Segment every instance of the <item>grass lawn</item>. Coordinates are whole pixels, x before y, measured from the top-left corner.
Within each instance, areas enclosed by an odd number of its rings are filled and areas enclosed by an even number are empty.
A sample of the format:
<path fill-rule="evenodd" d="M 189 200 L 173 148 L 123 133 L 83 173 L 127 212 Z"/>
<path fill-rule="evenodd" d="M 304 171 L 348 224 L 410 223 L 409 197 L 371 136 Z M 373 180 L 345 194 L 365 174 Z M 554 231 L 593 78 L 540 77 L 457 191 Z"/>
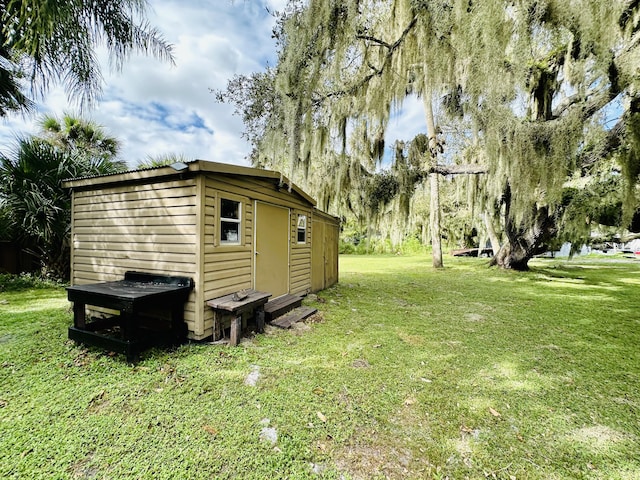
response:
<path fill-rule="evenodd" d="M 127 365 L 123 357 L 77 346 L 66 339 L 72 316 L 62 288 L 0 292 L 0 478 L 95 479 L 354 478 L 640 479 L 640 262 L 588 259 L 535 261 L 529 274 L 488 269 L 483 260 L 445 258 L 446 269 L 434 272 L 427 257 L 409 256 L 341 257 L 340 284 L 320 294 L 314 305 L 322 311 L 314 321 L 290 331 L 272 330 L 236 347 L 192 343 L 174 351 L 148 350 L 136 366 Z"/>

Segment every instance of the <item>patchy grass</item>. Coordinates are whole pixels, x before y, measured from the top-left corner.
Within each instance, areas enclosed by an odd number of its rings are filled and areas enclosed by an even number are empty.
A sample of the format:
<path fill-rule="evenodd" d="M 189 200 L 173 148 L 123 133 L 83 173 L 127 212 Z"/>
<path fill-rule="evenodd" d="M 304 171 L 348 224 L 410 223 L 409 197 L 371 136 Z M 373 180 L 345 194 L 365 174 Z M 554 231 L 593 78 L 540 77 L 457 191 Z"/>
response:
<path fill-rule="evenodd" d="M 640 268 L 637 262 L 596 260 L 537 261 L 529 273 L 495 271 L 476 259 L 446 259 L 447 269 L 433 272 L 426 256 L 341 257 L 341 283 L 319 295 L 316 305 L 322 312 L 303 328 L 288 331 L 272 330 L 234 348 L 204 344 L 185 345 L 174 351 L 150 350 L 136 366 L 126 365 L 124 358 L 77 346 L 65 339 L 72 316 L 62 288 L 0 292 L 0 478 L 138 479 L 201 478 L 419 478 L 640 479 L 640 427 L 638 421 L 640 402 Z"/>

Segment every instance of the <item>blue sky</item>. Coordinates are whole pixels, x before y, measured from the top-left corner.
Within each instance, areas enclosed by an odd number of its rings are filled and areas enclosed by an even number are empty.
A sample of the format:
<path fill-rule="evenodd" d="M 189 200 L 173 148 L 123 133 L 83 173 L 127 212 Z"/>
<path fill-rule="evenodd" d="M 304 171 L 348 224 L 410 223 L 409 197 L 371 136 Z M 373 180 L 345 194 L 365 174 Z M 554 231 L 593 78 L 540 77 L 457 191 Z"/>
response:
<path fill-rule="evenodd" d="M 209 89 L 224 89 L 228 81 L 236 74 L 246 74 L 263 69 L 267 64 L 275 65 L 275 42 L 271 37 L 274 20 L 267 10 L 282 10 L 287 0 L 150 0 L 149 22 L 161 31 L 168 42 L 174 45 L 175 66 L 142 56 L 132 56 L 121 72 L 110 72 L 104 51 L 104 85 L 102 99 L 84 116 L 97 122 L 122 142 L 121 158 L 133 166 L 147 157 L 167 153 L 183 154 L 187 157 L 237 164 L 248 165 L 246 156 L 251 148 L 241 136 L 243 127 L 240 119 L 232 114 L 233 107 L 217 103 Z M 407 101 L 402 116 L 391 122 L 387 138 L 408 140 L 424 128 L 421 102 Z M 16 115 L 0 120 L 0 147 L 5 152 L 17 136 L 35 133 L 38 114 L 30 117 Z M 61 88 L 52 88 L 40 103 L 39 112 L 58 115 L 77 111 Z M 391 147 L 393 139 L 386 143 Z"/>

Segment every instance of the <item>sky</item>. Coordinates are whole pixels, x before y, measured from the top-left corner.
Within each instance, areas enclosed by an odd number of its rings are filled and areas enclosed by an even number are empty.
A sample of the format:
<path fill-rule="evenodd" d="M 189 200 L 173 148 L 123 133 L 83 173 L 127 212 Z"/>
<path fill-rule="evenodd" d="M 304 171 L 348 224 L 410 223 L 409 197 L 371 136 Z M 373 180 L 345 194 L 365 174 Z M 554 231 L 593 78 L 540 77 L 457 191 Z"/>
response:
<path fill-rule="evenodd" d="M 200 159 L 248 166 L 249 145 L 242 137 L 243 125 L 241 119 L 233 114 L 233 106 L 216 102 L 211 90 L 223 90 L 234 75 L 262 71 L 267 65 L 276 66 L 276 53 L 272 30 L 275 20 L 270 12 L 284 9 L 287 0 L 150 0 L 147 16 L 150 24 L 158 28 L 167 42 L 174 46 L 175 65 L 144 56 L 133 55 L 119 72 L 110 71 L 105 55 L 103 70 L 104 83 L 102 96 L 93 108 L 82 115 L 102 126 L 108 134 L 117 138 L 122 146 L 120 155 L 132 168 L 147 158 L 165 154 L 178 154 L 190 159 Z M 37 132 L 37 119 L 45 113 L 60 116 L 66 112 L 77 114 L 78 110 L 60 87 L 54 87 L 38 103 L 38 112 L 31 116 L 13 115 L 0 120 L 0 149 L 5 153 L 19 136 L 26 136 Z M 408 140 L 424 129 L 424 118 L 420 102 L 408 100 L 401 113 L 390 123 L 387 136 L 388 149 L 396 138 Z"/>

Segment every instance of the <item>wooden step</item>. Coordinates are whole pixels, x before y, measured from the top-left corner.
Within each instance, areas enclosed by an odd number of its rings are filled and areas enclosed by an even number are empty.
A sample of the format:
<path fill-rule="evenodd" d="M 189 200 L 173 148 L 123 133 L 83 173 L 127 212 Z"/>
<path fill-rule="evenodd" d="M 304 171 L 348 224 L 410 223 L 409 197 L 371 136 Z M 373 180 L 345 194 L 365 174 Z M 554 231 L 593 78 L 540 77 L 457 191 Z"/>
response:
<path fill-rule="evenodd" d="M 281 316 L 272 322 L 272 325 L 280 327 L 285 329 L 290 328 L 292 324 L 303 320 L 309 317 L 317 312 L 316 308 L 306 306 L 297 308 L 282 316 Z"/>
<path fill-rule="evenodd" d="M 295 295 L 287 294 L 270 301 L 264 307 L 266 321 L 270 322 L 277 318 L 294 309 L 301 306 L 302 302 L 302 297 Z"/>

